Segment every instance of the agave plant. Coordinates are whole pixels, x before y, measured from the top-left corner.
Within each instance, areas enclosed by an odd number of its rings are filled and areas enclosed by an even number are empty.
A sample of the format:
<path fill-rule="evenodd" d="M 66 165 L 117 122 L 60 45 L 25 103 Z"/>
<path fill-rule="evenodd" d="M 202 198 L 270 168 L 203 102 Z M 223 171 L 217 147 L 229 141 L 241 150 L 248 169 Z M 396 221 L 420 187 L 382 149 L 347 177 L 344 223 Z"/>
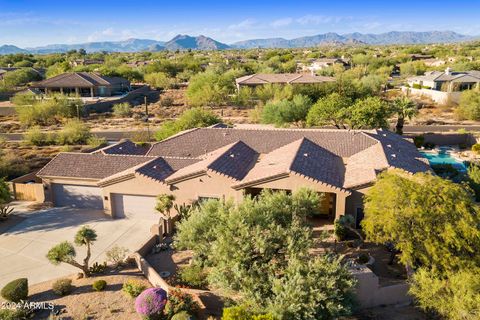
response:
<path fill-rule="evenodd" d="M 0 218 L 1 220 L 5 220 L 13 213 L 14 209 L 15 208 L 11 208 L 8 206 L 0 206 Z"/>

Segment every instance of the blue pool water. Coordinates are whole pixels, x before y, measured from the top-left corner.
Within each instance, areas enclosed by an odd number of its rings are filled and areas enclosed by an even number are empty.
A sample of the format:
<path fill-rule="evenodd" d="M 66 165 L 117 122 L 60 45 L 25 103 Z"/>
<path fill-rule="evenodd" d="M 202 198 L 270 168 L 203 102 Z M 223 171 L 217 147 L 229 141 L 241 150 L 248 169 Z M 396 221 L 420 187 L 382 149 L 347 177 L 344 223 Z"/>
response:
<path fill-rule="evenodd" d="M 451 156 L 451 154 L 446 152 L 442 152 L 438 153 L 434 152 L 428 152 L 420 151 L 420 152 L 424 157 L 428 159 L 430 165 L 445 164 L 449 164 L 451 165 L 456 169 L 460 171 L 466 171 L 467 167 L 463 161 L 460 161 Z"/>

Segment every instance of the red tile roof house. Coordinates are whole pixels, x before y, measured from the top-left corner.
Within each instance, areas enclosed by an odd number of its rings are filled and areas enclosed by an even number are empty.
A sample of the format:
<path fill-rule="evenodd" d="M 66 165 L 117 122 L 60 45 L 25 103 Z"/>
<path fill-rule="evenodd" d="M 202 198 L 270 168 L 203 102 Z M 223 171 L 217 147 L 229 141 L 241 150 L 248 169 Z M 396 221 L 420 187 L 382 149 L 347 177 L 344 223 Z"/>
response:
<path fill-rule="evenodd" d="M 37 173 L 44 183 L 47 198 L 57 206 L 72 206 L 98 209 L 115 218 L 132 217 L 156 221 L 160 217 L 155 211 L 155 196 L 166 193 L 175 195 L 177 204 L 182 204 L 212 198 L 224 200 L 231 199 L 238 202 L 246 195 L 255 195 L 264 189 L 293 191 L 302 187 L 309 187 L 327 195 L 319 211 L 330 222 L 344 214 L 354 215 L 359 223 L 363 216 L 363 195 L 374 182 L 379 172 L 393 168 L 399 168 L 411 173 L 430 171 L 428 163 L 418 152 L 412 143 L 393 133 L 381 130 L 359 131 L 324 129 L 246 129 L 224 128 L 198 128 L 183 132 L 146 148 L 126 140 L 92 153 L 61 153 Z"/>
<path fill-rule="evenodd" d="M 124 78 L 116 77 L 107 77 L 96 73 L 78 72 L 69 72 L 32 84 L 31 89 L 38 91 L 44 94 L 56 93 L 71 94 L 81 97 L 107 97 L 121 95 L 131 90 L 130 82 Z"/>

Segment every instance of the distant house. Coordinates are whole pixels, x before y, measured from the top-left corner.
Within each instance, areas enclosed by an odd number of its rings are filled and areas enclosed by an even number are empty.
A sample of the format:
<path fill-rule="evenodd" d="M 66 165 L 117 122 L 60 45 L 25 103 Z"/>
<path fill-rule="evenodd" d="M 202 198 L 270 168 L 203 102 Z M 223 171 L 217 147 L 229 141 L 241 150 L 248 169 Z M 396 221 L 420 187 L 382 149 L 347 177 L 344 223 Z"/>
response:
<path fill-rule="evenodd" d="M 135 61 L 125 64 L 128 66 L 132 68 L 137 68 L 141 67 L 146 66 L 153 63 L 154 61 L 152 60 L 150 61 Z"/>
<path fill-rule="evenodd" d="M 68 94 L 73 94 L 82 97 L 107 97 L 125 94 L 127 92 L 131 89 L 129 81 L 123 78 L 117 77 L 108 77 L 100 75 L 96 73 L 78 72 L 74 72 L 70 73 L 65 73 L 33 84 L 30 88 L 43 94 L 57 93 Z"/>
<path fill-rule="evenodd" d="M 294 73 L 284 73 L 280 74 L 256 74 L 244 76 L 236 79 L 236 83 L 238 91 L 242 87 L 255 87 L 264 85 L 269 84 L 275 84 L 286 85 L 288 84 L 295 85 L 316 84 L 330 82 L 334 82 L 336 78 L 321 76 L 317 76 L 308 74 Z"/>
<path fill-rule="evenodd" d="M 446 64 L 446 62 L 447 61 L 436 58 L 432 58 L 430 59 L 426 59 L 421 61 L 427 66 L 432 67 L 438 67 Z"/>
<path fill-rule="evenodd" d="M 98 64 L 103 64 L 105 60 L 101 59 L 76 59 L 72 61 L 71 60 L 70 64 L 72 67 L 83 66 Z"/>
<path fill-rule="evenodd" d="M 301 64 L 299 66 L 302 72 L 304 72 L 308 71 L 312 73 L 315 73 L 321 70 L 331 67 L 335 65 L 340 65 L 344 67 L 346 69 L 350 68 L 350 62 L 346 59 L 342 57 L 343 58 L 323 58 L 312 60 L 309 65 Z"/>
<path fill-rule="evenodd" d="M 410 57 L 412 61 L 425 60 L 434 58 L 434 56 L 433 55 L 423 54 L 410 54 L 409 57 Z"/>
<path fill-rule="evenodd" d="M 437 103 L 458 102 L 460 97 L 460 93 L 465 90 L 480 89 L 480 71 L 474 71 L 456 72 L 448 68 L 443 72 L 435 71 L 426 72 L 423 76 L 412 77 L 407 79 L 408 86 L 409 92 L 418 95 L 428 96 Z"/>

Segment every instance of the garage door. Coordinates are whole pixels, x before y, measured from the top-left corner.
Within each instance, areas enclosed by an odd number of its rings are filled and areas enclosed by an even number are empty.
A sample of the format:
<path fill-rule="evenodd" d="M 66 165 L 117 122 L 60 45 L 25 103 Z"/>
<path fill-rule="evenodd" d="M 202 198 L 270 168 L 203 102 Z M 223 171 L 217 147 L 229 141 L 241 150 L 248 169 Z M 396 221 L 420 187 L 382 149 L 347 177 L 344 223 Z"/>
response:
<path fill-rule="evenodd" d="M 127 217 L 131 218 L 140 219 L 154 220 L 158 221 L 160 217 L 159 213 L 155 209 L 156 201 L 156 197 L 144 196 L 129 195 L 123 194 L 112 194 L 113 213 L 115 218 L 123 218 Z"/>
<path fill-rule="evenodd" d="M 62 184 L 53 184 L 52 187 L 54 198 L 54 203 L 56 207 L 70 206 L 79 208 L 103 209 L 102 192 L 101 188 L 89 186 L 72 185 Z"/>

